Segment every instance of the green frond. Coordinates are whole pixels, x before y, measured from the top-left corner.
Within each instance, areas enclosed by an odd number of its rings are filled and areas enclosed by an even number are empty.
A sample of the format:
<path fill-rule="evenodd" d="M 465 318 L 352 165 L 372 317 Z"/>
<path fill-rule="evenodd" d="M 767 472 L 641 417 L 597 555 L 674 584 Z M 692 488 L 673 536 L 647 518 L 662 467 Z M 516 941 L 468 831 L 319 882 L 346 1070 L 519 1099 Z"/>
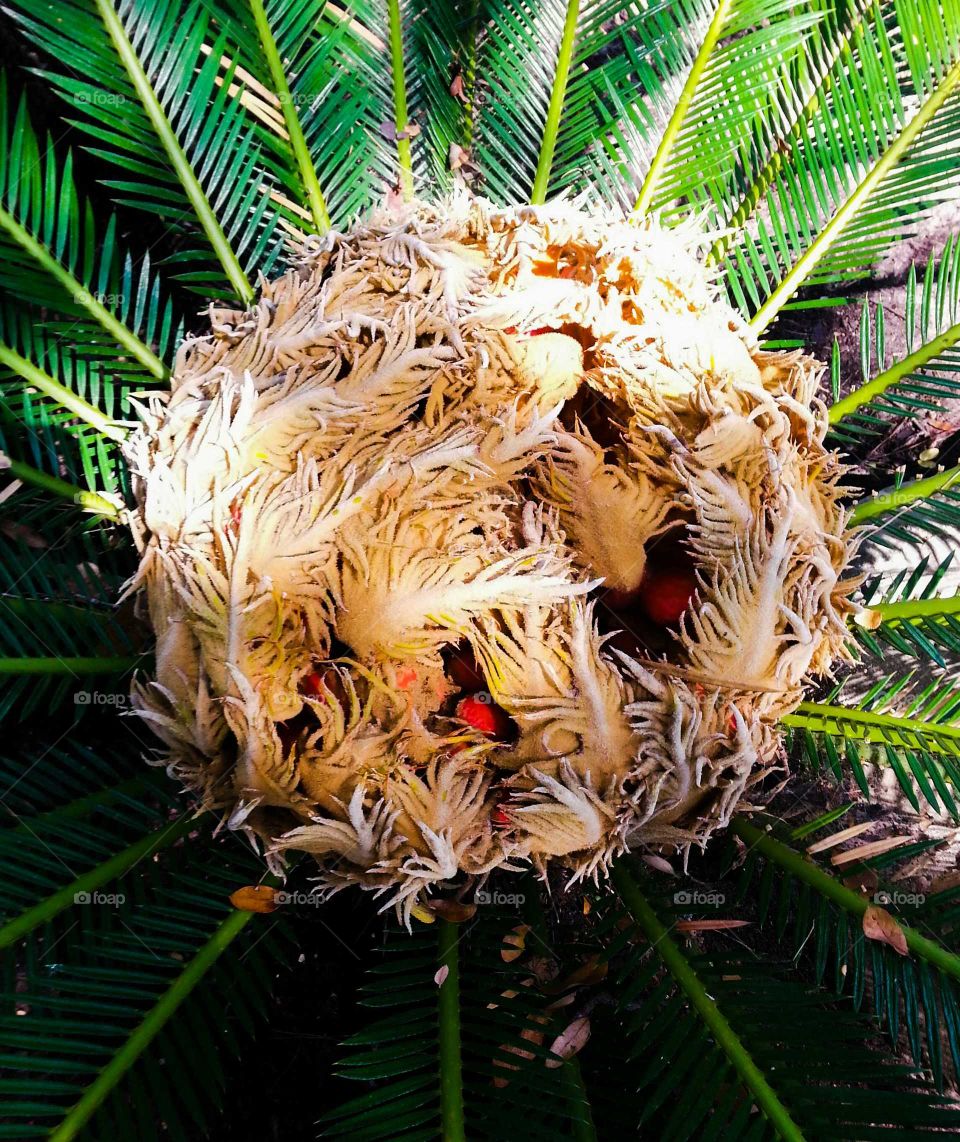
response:
<path fill-rule="evenodd" d="M 523 1118 L 524 1137 L 554 1139 L 590 1119 L 582 1090 L 571 1085 L 569 1072 L 546 1047 L 565 1025 L 564 1016 L 548 1009 L 558 994 L 541 994 L 532 983 L 529 957 L 551 954 L 539 939 L 515 962 L 506 964 L 501 956 L 504 937 L 516 929 L 522 917 L 486 905 L 470 923 L 391 935 L 363 993 L 362 1005 L 389 1012 L 345 1041 L 350 1052 L 339 1066 L 342 1077 L 376 1083 L 374 1088 L 339 1107 L 326 1117 L 325 1137 L 377 1139 L 462 1138 L 466 1117 L 469 1138 L 508 1138 L 529 1105 L 541 1107 L 536 1119 Z M 439 986 L 433 978 L 442 966 L 449 970 Z M 462 1086 L 463 1110 L 457 1090 L 458 1070 Z"/>
<path fill-rule="evenodd" d="M 912 5 L 880 0 L 854 21 L 853 32 L 838 26 L 839 54 L 801 104 L 811 110 L 779 140 L 775 171 L 766 170 L 763 189 L 747 193 L 748 209 L 756 208 L 755 218 L 723 260 L 728 289 L 742 310 L 754 313 L 753 328 L 762 333 L 802 286 L 824 288 L 863 276 L 897 239 L 908 237 L 931 207 L 956 193 L 955 170 L 951 155 L 960 125 L 960 105 L 955 97 L 960 51 L 960 17 L 933 5 Z M 737 221 L 746 221 L 741 208 Z"/>
<path fill-rule="evenodd" d="M 960 367 L 960 243 L 953 236 L 947 242 L 937 265 L 933 259 L 928 262 L 918 299 L 916 268 L 911 267 L 905 291 L 904 307 L 906 356 L 888 365 L 883 304 L 876 305 L 873 322 L 868 304 L 864 302 L 861 324 L 861 370 L 864 383 L 833 404 L 828 415 L 836 441 L 848 444 L 874 437 L 890 428 L 890 418 L 912 418 L 940 410 L 942 400 L 955 400 L 960 394 L 960 382 L 954 377 Z"/>
<path fill-rule="evenodd" d="M 743 167 L 751 161 L 750 150 L 758 148 L 797 99 L 793 74 L 813 38 L 827 34 L 821 27 L 825 14 L 832 15 L 833 5 L 821 3 L 786 4 L 771 0 L 725 0 L 717 5 L 697 5 L 702 19 L 709 17 L 681 89 L 673 96 L 671 113 L 643 181 L 635 208 L 642 212 L 657 208 L 673 218 L 680 213 L 711 214 L 742 178 Z"/>
<path fill-rule="evenodd" d="M 81 354 L 74 344 L 30 321 L 28 313 L 12 321 L 0 306 L 0 350 L 0 428 L 8 455 L 32 464 L 53 475 L 62 475 L 95 491 L 125 498 L 129 481 L 119 446 L 134 413 L 129 400 L 130 389 L 95 358 Z"/>
<path fill-rule="evenodd" d="M 899 479 L 893 488 L 860 501 L 854 506 L 849 519 L 850 526 L 861 528 L 861 541 L 866 544 L 888 547 L 898 542 L 920 548 L 929 541 L 934 541 L 952 533 L 960 524 L 960 467 L 953 467 L 927 477 L 905 482 Z"/>
<path fill-rule="evenodd" d="M 763 1115 L 781 1138 L 801 1142 L 804 1136 L 801 1128 L 757 1063 L 728 1019 L 723 1013 L 689 959 L 671 937 L 627 870 L 622 861 L 612 871 L 612 881 L 629 913 L 649 942 L 674 984 L 681 989 L 687 1002 L 703 1022 L 714 1041 Z"/>
<path fill-rule="evenodd" d="M 616 978 L 618 1022 L 609 1029 L 628 1049 L 636 1130 L 666 1139 L 784 1138 L 809 1139 L 915 1138 L 932 1129 L 949 1129 L 957 1114 L 955 1106 L 935 1094 L 930 1084 L 867 1045 L 876 1025 L 839 1005 L 827 991 L 790 978 L 791 966 L 724 949 L 721 935 L 709 937 L 703 949 L 682 945 L 669 933 L 683 907 L 652 906 L 629 873 L 614 871 L 619 894 L 636 927 L 613 942 L 624 959 Z"/>
<path fill-rule="evenodd" d="M 17 1096 L 5 1102 L 5 1117 L 18 1138 L 54 1137 L 63 1141 L 77 1137 L 195 1138 L 219 1115 L 226 1095 L 223 1056 L 235 1053 L 262 1008 L 281 953 L 272 935 L 255 934 L 251 913 L 231 912 L 227 900 L 229 893 L 258 874 L 257 861 L 235 844 L 227 848 L 204 840 L 145 862 L 74 904 L 67 920 L 34 931 L 23 946 L 19 979 L 8 971 L 5 986 L 7 1013 L 0 1020 L 8 1082 L 16 1082 Z M 176 1018 L 189 998 L 190 1017 L 178 1027 Z"/>
<path fill-rule="evenodd" d="M 331 223 L 343 227 L 381 198 L 391 181 L 394 161 L 381 131 L 390 107 L 382 73 L 388 66 L 386 8 L 374 1 L 342 9 L 326 4 L 316 10 L 290 0 L 250 0 L 246 3 L 210 3 L 229 43 L 224 59 L 237 64 L 231 80 L 262 145 L 262 159 L 276 182 L 275 206 L 289 226 L 323 233 Z M 228 63 L 221 68 L 221 82 L 227 82 Z"/>
<path fill-rule="evenodd" d="M 804 702 L 782 720 L 790 742 L 798 737 L 811 763 L 819 768 L 824 762 L 838 779 L 846 762 L 865 796 L 870 794 L 863 767 L 864 759 L 892 766 L 906 794 L 916 802 L 914 781 L 934 807 L 939 808 L 937 797 L 954 817 L 960 816 L 952 790 L 960 788 L 960 727 L 956 723 L 960 693 L 951 683 L 949 676 L 934 677 L 921 690 L 911 689 L 913 675 L 890 676 L 877 681 L 855 704 L 843 705 L 837 700 L 843 690 L 822 702 Z"/>
<path fill-rule="evenodd" d="M 856 1009 L 871 1008 L 895 1045 L 904 1031 L 915 1062 L 929 1065 L 937 1086 L 942 1087 L 944 1075 L 940 1033 L 944 1028 L 955 1069 L 960 1063 L 960 958 L 931 935 L 937 930 L 936 909 L 927 907 L 908 922 L 893 893 L 878 894 L 884 908 L 893 914 L 905 938 L 909 955 L 903 958 L 881 942 L 864 937 L 861 920 L 872 900 L 847 886 L 816 862 L 770 832 L 739 817 L 732 824 L 733 832 L 748 846 L 738 891 L 741 898 L 752 887 L 758 891 L 759 923 L 774 923 L 778 939 L 797 949 L 807 946 L 813 958 L 816 979 L 840 994 L 850 994 Z"/>
<path fill-rule="evenodd" d="M 101 688 L 106 694 L 124 688 L 131 671 L 145 660 L 138 654 L 138 637 L 127 619 L 120 621 L 114 606 L 123 578 L 111 571 L 111 555 L 95 532 L 86 531 L 79 515 L 71 530 L 62 528 L 58 542 L 46 541 L 28 524 L 29 515 L 5 536 L 0 557 L 0 675 L 3 679 L 0 712 L 24 718 L 41 708 L 50 714 L 62 703 L 73 705 L 77 715 L 84 711 L 84 697 Z"/>
<path fill-rule="evenodd" d="M 873 629 L 854 623 L 851 629 L 858 643 L 878 658 L 884 657 L 884 646 L 891 646 L 901 653 L 930 660 L 943 669 L 947 666 L 944 655 L 955 656 L 960 652 L 960 595 L 939 596 L 937 592 L 953 561 L 952 553 L 928 573 L 930 559 L 924 558 L 911 570 L 904 568 L 887 583 L 882 575 L 873 577 L 865 583 L 861 591 L 863 604 L 879 619 L 879 626 Z"/>
<path fill-rule="evenodd" d="M 49 69 L 42 73 L 78 117 L 68 121 L 91 136 L 90 151 L 116 168 L 116 176 L 106 181 L 118 203 L 158 216 L 179 248 L 168 260 L 180 279 L 201 293 L 252 300 L 252 274 L 268 272 L 280 249 L 275 237 L 277 217 L 270 200 L 271 185 L 262 164 L 259 144 L 239 102 L 231 98 L 218 70 L 227 45 L 225 37 L 211 34 L 209 15 L 200 0 L 184 5 L 175 0 L 146 4 L 136 0 L 123 0 L 118 9 L 108 0 L 68 0 L 56 7 L 17 6 L 14 13 L 23 31 L 49 58 Z"/>
<path fill-rule="evenodd" d="M 72 341 L 86 346 L 88 352 L 110 362 L 119 379 L 139 385 L 168 377 L 162 357 L 170 354 L 175 333 L 169 301 L 163 298 L 147 257 L 136 270 L 129 256 L 117 245 L 116 220 L 112 217 L 103 229 L 95 225 L 90 205 L 80 198 L 75 184 L 71 154 L 61 161 L 49 138 L 41 140 L 32 127 L 25 99 L 15 110 L 8 103 L 5 82 L 0 82 L 0 254 L 0 288 L 7 306 L 29 304 L 45 311 L 48 331 L 56 332 L 58 318 L 66 323 Z M 4 339 L 11 340 L 7 327 L 17 322 L 4 318 Z"/>

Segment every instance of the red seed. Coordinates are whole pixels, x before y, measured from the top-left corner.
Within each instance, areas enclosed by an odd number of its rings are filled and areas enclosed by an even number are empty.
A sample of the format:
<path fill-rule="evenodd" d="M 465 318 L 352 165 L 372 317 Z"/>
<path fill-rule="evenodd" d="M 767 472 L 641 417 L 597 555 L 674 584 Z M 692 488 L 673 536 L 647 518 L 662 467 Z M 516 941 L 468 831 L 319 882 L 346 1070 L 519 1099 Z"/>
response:
<path fill-rule="evenodd" d="M 333 668 L 327 668 L 320 671 L 315 670 L 310 672 L 302 677 L 299 684 L 300 693 L 307 697 L 323 701 L 332 696 L 346 710 L 349 705 L 349 699 L 342 678 L 337 670 Z"/>
<path fill-rule="evenodd" d="M 502 805 L 497 805 L 491 813 L 490 820 L 493 825 L 503 827 L 510 826 L 512 822 Z"/>
<path fill-rule="evenodd" d="M 682 615 L 688 608 L 697 588 L 696 576 L 692 567 L 665 567 L 648 569 L 644 576 L 640 590 L 640 601 L 649 618 L 656 623 L 671 625 L 678 623 Z"/>
<path fill-rule="evenodd" d="M 456 716 L 481 733 L 504 741 L 511 736 L 512 721 L 506 711 L 492 702 L 488 695 L 478 694 L 462 698 L 456 708 Z"/>
<path fill-rule="evenodd" d="M 300 691 L 305 695 L 322 698 L 325 694 L 327 690 L 324 679 L 325 672 L 312 671 L 302 677 L 299 684 Z"/>

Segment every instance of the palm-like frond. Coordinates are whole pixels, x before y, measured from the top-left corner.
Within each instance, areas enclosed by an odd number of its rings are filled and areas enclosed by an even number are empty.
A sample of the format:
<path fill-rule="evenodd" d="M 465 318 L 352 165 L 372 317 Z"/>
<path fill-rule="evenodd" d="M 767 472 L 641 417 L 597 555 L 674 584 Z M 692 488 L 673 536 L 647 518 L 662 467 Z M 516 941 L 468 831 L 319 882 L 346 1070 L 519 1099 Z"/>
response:
<path fill-rule="evenodd" d="M 223 83 L 219 65 L 228 45 L 224 36 L 211 35 L 209 14 L 199 1 L 185 8 L 175 0 L 149 5 L 127 2 L 116 8 L 106 0 L 79 0 L 55 9 L 18 8 L 15 13 L 26 35 L 46 52 L 53 66 L 43 74 L 79 117 L 69 121 L 91 136 L 91 151 L 115 169 L 107 183 L 119 204 L 156 215 L 179 248 L 166 260 L 176 269 L 178 278 L 204 294 L 252 299 L 252 274 L 268 271 L 280 249 L 273 237 L 277 220 L 256 136 L 239 102 L 229 96 L 231 73 Z"/>
<path fill-rule="evenodd" d="M 388 1139 L 441 1136 L 452 1139 L 464 1138 L 464 1122 L 470 1122 L 470 1137 L 510 1137 L 518 1117 L 536 1099 L 543 1109 L 536 1121 L 524 1121 L 524 1136 L 553 1139 L 572 1121 L 589 1120 L 589 1109 L 568 1072 L 552 1054 L 547 1046 L 565 1025 L 550 1008 L 551 1000 L 534 987 L 528 964 L 512 957 L 514 945 L 505 939 L 530 929 L 518 924 L 520 917 L 500 908 L 488 908 L 463 926 L 440 920 L 435 931 L 391 936 L 364 992 L 363 1005 L 389 1011 L 348 1039 L 340 1074 L 349 1079 L 376 1083 L 375 1089 L 344 1104 L 328 1115 L 326 1137 Z M 531 937 L 532 953 L 541 957 L 551 953 L 541 940 Z M 491 1086 L 498 1091 L 496 1100 L 490 1100 Z"/>
<path fill-rule="evenodd" d="M 854 31 L 837 26 L 839 52 L 826 51 L 833 63 L 818 78 L 796 117 L 780 139 L 776 152 L 754 178 L 732 220 L 741 225 L 754 218 L 738 239 L 721 241 L 712 254 L 722 262 L 730 294 L 744 311 L 754 311 L 753 326 L 762 332 L 802 286 L 823 288 L 865 275 L 896 239 L 908 237 L 933 205 L 956 193 L 951 153 L 960 123 L 955 92 L 960 76 L 960 26 L 956 12 L 939 6 L 876 2 L 854 17 Z"/>
<path fill-rule="evenodd" d="M 0 1033 L 6 1046 L 6 1082 L 16 1084 L 17 1096 L 5 1100 L 5 1133 L 12 1138 L 192 1136 L 217 1113 L 223 1093 L 222 1055 L 237 1051 L 253 1011 L 262 1003 L 270 965 L 280 958 L 272 935 L 250 938 L 244 929 L 252 913 L 229 912 L 226 895 L 260 872 L 256 859 L 233 840 L 218 845 L 199 837 L 189 817 L 169 818 L 176 801 L 169 786 L 143 771 L 128 743 L 95 756 L 81 747 L 67 751 L 54 743 L 28 768 L 23 755 L 0 762 L 10 783 L 0 843 L 5 863 L 19 867 L 20 877 L 4 882 L 0 944 L 6 948 L 3 977 L 5 1008 Z M 188 997 L 194 1010 L 178 1030 L 169 1023 Z M 86 793 L 61 780 L 63 774 L 87 773 Z M 135 1076 L 139 1097 L 128 1098 L 119 1084 Z M 105 784 L 99 795 L 89 796 L 89 779 L 96 777 Z"/>
<path fill-rule="evenodd" d="M 883 576 L 876 576 L 863 585 L 863 601 L 879 624 L 871 629 L 856 623 L 852 629 L 858 643 L 879 658 L 883 658 L 883 646 L 891 646 L 902 653 L 930 660 L 943 669 L 948 664 L 944 655 L 955 656 L 960 650 L 960 623 L 956 617 L 960 610 L 960 598 L 955 595 L 939 595 L 938 588 L 949 571 L 954 557 L 950 554 L 931 570 L 928 558 L 923 558 L 913 570 L 903 569 L 886 582 Z"/>
<path fill-rule="evenodd" d="M 778 937 L 799 950 L 809 943 L 817 980 L 841 993 L 851 995 L 855 1008 L 871 1007 L 895 1045 L 904 1034 L 915 1062 L 929 1065 L 938 1086 L 942 1087 L 945 1071 L 942 1031 L 955 1069 L 960 1065 L 960 1049 L 956 1035 L 960 1013 L 960 959 L 936 937 L 942 930 L 936 905 L 912 909 L 909 924 L 895 904 L 896 894 L 883 892 L 876 897 L 895 914 L 910 955 L 903 958 L 884 943 L 864 937 L 862 919 L 871 900 L 850 888 L 787 842 L 743 819 L 736 819 L 733 832 L 748 846 L 739 889 L 741 897 L 752 887 L 758 888 L 759 921 L 774 923 Z M 866 867 L 878 867 L 880 860 L 865 861 Z M 903 856 L 906 849 L 887 856 Z"/>
<path fill-rule="evenodd" d="M 712 1137 L 817 1138 L 908 1137 L 931 1128 L 950 1128 L 958 1111 L 909 1074 L 909 1069 L 892 1064 L 866 1047 L 864 1022 L 835 1005 L 824 991 L 778 977 L 777 964 L 764 964 L 738 953 L 686 950 L 669 934 L 669 918 L 660 916 L 622 866 L 614 875 L 623 900 L 640 933 L 637 949 L 630 949 L 620 976 L 622 1033 L 630 1044 L 635 1081 L 647 1096 L 640 1103 L 639 1126 L 658 1121 L 658 1137 L 677 1139 Z"/>
<path fill-rule="evenodd" d="M 960 244 L 953 236 L 947 241 L 938 264 L 932 259 L 928 262 L 919 294 L 916 270 L 911 265 L 904 296 L 905 356 L 888 364 L 883 305 L 878 303 L 873 314 L 865 301 L 861 321 L 861 370 L 864 383 L 831 406 L 830 419 L 836 439 L 850 445 L 863 438 L 874 438 L 890 427 L 890 418 L 922 418 L 925 414 L 939 412 L 943 400 L 957 399 L 960 387 L 954 375 L 960 367 L 960 313 Z"/>
<path fill-rule="evenodd" d="M 825 763 L 838 777 L 845 761 L 865 796 L 870 796 L 862 762 L 865 756 L 877 754 L 893 768 L 906 794 L 915 801 L 914 785 L 907 773 L 912 774 L 933 806 L 939 808 L 932 786 L 954 818 L 959 814 L 950 788 L 960 786 L 960 728 L 956 724 L 958 693 L 948 677 L 934 677 L 925 687 L 910 689 L 911 675 L 885 677 L 872 685 L 857 702 L 842 705 L 837 691 L 822 702 L 805 702 L 783 720 L 790 740 L 797 735 L 815 764 Z"/>
<path fill-rule="evenodd" d="M 81 712 L 85 695 L 102 685 L 119 691 L 125 678 L 142 661 L 136 631 L 115 621 L 114 605 L 123 577 L 111 569 L 112 555 L 101 528 L 86 523 L 83 517 L 75 514 L 72 526 L 53 543 L 41 539 L 28 517 L 6 535 L 0 555 L 0 672 L 4 680 L 0 707 L 5 715 L 13 711 L 23 719 L 41 707 L 49 712 L 68 699 L 74 701 L 80 695 L 77 712 Z"/>

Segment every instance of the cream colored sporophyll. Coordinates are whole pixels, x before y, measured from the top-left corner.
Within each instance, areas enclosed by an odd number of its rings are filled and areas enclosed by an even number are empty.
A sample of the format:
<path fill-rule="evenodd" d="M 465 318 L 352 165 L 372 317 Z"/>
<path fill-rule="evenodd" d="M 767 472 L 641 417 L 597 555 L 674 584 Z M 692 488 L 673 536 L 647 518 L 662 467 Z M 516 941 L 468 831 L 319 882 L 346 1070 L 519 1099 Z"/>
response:
<path fill-rule="evenodd" d="M 418 204 L 377 214 L 365 225 L 315 241 L 249 312 L 211 311 L 211 333 L 181 347 L 170 398 L 152 400 L 129 451 L 139 506 L 133 523 L 142 558 L 133 588 L 142 591 L 156 637 L 156 679 L 134 685 L 135 706 L 164 742 L 163 762 L 202 802 L 260 842 L 276 868 L 290 849 L 314 855 L 326 892 L 355 883 L 384 895 L 403 917 L 446 884 L 559 860 L 577 876 L 597 876 L 620 851 L 667 845 L 686 850 L 726 823 L 744 792 L 778 765 L 778 720 L 798 704 L 806 681 L 844 653 L 851 583 L 840 580 L 848 556 L 835 457 L 823 448 L 826 412 L 815 396 L 822 367 L 808 355 L 762 352 L 703 269 L 698 232 L 667 230 L 562 203 L 502 210 L 464 194 L 440 206 Z"/>

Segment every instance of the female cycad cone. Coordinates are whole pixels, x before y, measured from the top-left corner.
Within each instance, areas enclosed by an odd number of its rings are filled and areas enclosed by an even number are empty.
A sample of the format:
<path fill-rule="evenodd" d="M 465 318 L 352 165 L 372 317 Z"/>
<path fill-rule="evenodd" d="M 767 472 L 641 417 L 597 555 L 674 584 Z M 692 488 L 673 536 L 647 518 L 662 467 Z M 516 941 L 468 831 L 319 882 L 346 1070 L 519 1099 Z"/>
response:
<path fill-rule="evenodd" d="M 502 210 L 465 195 L 438 207 L 415 204 L 305 249 L 297 269 L 268 284 L 251 312 L 211 312 L 212 333 L 182 346 L 168 403 L 152 402 L 130 452 L 138 493 L 139 576 L 157 641 L 157 680 L 135 685 L 135 704 L 166 744 L 163 761 L 205 805 L 261 841 L 274 867 L 293 849 L 313 854 L 328 892 L 355 883 L 385 894 L 404 916 L 448 881 L 557 860 L 579 875 L 597 875 L 623 849 L 699 843 L 727 820 L 746 789 L 778 763 L 777 721 L 799 703 L 805 681 L 843 653 L 850 584 L 839 581 L 848 555 L 835 458 L 822 447 L 827 416 L 815 396 L 821 366 L 804 355 L 762 352 L 711 283 L 698 255 L 700 235 L 589 213 L 567 203 Z M 650 557 L 663 544 L 676 553 L 673 581 Z M 614 612 L 605 592 L 641 605 Z"/>

